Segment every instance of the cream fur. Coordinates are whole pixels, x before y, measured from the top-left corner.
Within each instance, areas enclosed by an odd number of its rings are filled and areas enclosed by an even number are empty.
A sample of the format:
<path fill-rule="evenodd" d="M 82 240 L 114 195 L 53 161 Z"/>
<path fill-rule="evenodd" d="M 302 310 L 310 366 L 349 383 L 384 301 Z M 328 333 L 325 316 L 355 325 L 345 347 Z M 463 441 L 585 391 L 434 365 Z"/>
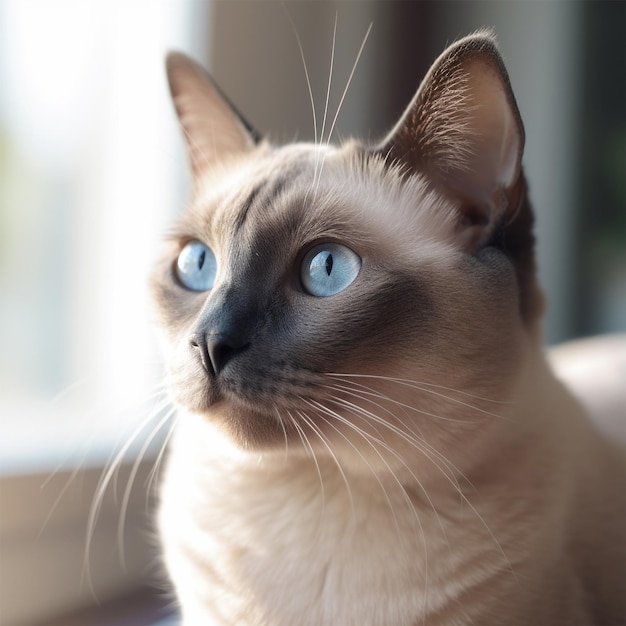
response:
<path fill-rule="evenodd" d="M 170 80 L 194 170 L 194 196 L 154 272 L 153 285 L 171 395 L 179 410 L 162 491 L 159 525 L 165 561 L 179 600 L 185 626 L 411 626 L 419 624 L 624 624 L 626 472 L 623 447 L 604 437 L 548 367 L 539 335 L 543 298 L 535 278 L 531 211 L 521 164 L 523 129 L 506 74 L 492 38 L 481 34 L 463 40 L 444 52 L 383 146 L 369 149 L 353 141 L 336 148 L 301 144 L 280 148 L 254 141 L 195 64 L 177 54 L 170 63 Z M 332 297 L 313 298 L 298 281 L 303 256 L 314 245 L 331 241 L 348 246 L 363 261 L 357 279 Z M 192 239 L 212 248 L 219 267 L 212 288 L 202 293 L 184 288 L 174 269 L 178 253 Z"/>
<path fill-rule="evenodd" d="M 181 415 L 164 486 L 160 527 L 166 541 L 166 562 L 176 584 L 186 624 L 322 625 L 439 624 L 577 624 L 608 623 L 608 615 L 618 615 L 623 597 L 623 558 L 610 561 L 594 543 L 600 531 L 606 553 L 623 552 L 623 528 L 610 528 L 610 520 L 619 521 L 624 509 L 624 457 L 590 427 L 577 404 L 551 375 L 538 348 L 529 350 L 512 405 L 497 421 L 495 436 L 479 425 L 472 436 L 487 438 L 485 454 L 465 468 L 473 486 L 465 486 L 463 498 L 442 474 L 428 485 L 428 497 L 438 512 L 409 484 L 402 491 L 391 476 L 380 475 L 380 482 L 345 469 L 346 479 L 332 459 L 321 460 L 319 470 L 308 455 L 243 453 L 207 421 L 194 415 Z M 607 615 L 592 614 L 587 591 L 590 582 L 607 591 L 602 603 Z"/>

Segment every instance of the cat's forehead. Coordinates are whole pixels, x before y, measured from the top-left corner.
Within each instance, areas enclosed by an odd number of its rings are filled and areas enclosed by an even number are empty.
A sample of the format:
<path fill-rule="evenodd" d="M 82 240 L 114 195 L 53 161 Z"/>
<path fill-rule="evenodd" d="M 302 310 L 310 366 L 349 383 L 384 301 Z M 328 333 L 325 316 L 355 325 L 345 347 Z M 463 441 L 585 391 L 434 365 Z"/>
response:
<path fill-rule="evenodd" d="M 342 147 L 294 144 L 278 148 L 263 146 L 236 162 L 227 164 L 208 175 L 185 220 L 190 226 L 194 235 L 217 247 L 237 247 L 246 250 L 297 248 L 319 239 L 335 239 L 368 246 L 377 242 L 406 240 L 405 245 L 416 240 L 442 236 L 451 226 L 451 208 L 418 177 L 408 180 L 398 172 L 390 169 L 357 144 L 348 143 Z"/>
<path fill-rule="evenodd" d="M 264 144 L 252 152 L 240 155 L 235 159 L 218 164 L 206 172 L 198 183 L 198 192 L 194 204 L 199 211 L 213 214 L 222 219 L 235 218 L 238 212 L 246 213 L 250 208 L 251 203 L 270 188 L 275 190 L 274 196 L 288 187 L 299 185 L 303 187 L 313 182 L 313 178 L 319 173 L 319 168 L 339 151 L 333 146 L 319 146 L 308 144 L 292 144 L 280 147 L 274 147 Z M 272 200 L 269 196 L 266 201 Z"/>

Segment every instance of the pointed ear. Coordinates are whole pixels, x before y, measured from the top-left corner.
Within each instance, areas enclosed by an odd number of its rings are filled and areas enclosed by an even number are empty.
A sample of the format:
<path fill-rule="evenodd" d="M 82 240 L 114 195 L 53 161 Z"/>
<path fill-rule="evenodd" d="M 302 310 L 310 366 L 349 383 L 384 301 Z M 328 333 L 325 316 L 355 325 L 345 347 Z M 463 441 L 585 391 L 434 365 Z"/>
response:
<path fill-rule="evenodd" d="M 460 202 L 462 209 L 459 233 L 464 246 L 471 248 L 486 243 L 506 210 L 515 211 L 521 173 L 521 162 L 524 143 L 524 130 L 505 67 L 490 33 L 482 32 L 465 38 L 452 45 L 437 59 L 399 122 L 379 148 L 382 154 L 411 171 L 425 174 L 437 188 Z"/>
<path fill-rule="evenodd" d="M 168 80 L 176 111 L 183 130 L 193 173 L 195 175 L 220 159 L 252 149 L 261 138 L 258 134 L 235 109 L 221 92 L 208 73 L 194 61 L 182 53 L 172 52 L 167 55 L 166 64 Z"/>

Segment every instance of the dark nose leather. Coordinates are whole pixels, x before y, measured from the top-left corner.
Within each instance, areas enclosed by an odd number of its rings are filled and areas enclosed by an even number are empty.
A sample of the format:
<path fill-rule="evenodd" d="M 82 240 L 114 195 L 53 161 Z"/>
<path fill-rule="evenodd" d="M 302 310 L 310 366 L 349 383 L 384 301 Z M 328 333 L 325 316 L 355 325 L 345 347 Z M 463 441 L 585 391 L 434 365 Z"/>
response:
<path fill-rule="evenodd" d="M 229 361 L 238 353 L 250 345 L 241 337 L 219 333 L 210 335 L 208 339 L 208 352 L 213 369 L 216 375 L 220 373 Z"/>
<path fill-rule="evenodd" d="M 243 337 L 232 334 L 221 333 L 217 332 L 206 335 L 197 333 L 192 336 L 190 340 L 191 346 L 199 352 L 202 364 L 205 370 L 213 375 L 218 376 L 228 362 L 240 352 L 244 350 L 249 344 Z"/>
<path fill-rule="evenodd" d="M 212 295 L 201 315 L 193 332 L 189 339 L 193 349 L 198 351 L 203 367 L 210 375 L 218 376 L 231 361 L 249 346 L 257 321 L 258 309 L 250 299 L 231 287 L 224 287 Z"/>

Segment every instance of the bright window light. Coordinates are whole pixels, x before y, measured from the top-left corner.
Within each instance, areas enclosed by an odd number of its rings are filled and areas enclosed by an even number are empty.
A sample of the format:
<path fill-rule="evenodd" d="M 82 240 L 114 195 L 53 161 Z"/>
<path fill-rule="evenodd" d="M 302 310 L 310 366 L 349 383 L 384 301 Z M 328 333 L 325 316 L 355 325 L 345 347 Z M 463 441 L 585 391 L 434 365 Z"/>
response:
<path fill-rule="evenodd" d="M 166 84 L 163 61 L 167 49 L 182 49 L 197 57 L 206 57 L 193 30 L 206 25 L 210 4 L 183 0 L 154 0 L 110 2 L 75 0 L 3 0 L 0 4 L 0 346 L 0 473 L 71 460 L 76 453 L 91 457 L 110 453 L 112 441 L 133 429 L 150 412 L 159 378 L 159 365 L 149 321 L 147 277 L 166 224 L 185 201 L 184 183 L 185 159 Z"/>

